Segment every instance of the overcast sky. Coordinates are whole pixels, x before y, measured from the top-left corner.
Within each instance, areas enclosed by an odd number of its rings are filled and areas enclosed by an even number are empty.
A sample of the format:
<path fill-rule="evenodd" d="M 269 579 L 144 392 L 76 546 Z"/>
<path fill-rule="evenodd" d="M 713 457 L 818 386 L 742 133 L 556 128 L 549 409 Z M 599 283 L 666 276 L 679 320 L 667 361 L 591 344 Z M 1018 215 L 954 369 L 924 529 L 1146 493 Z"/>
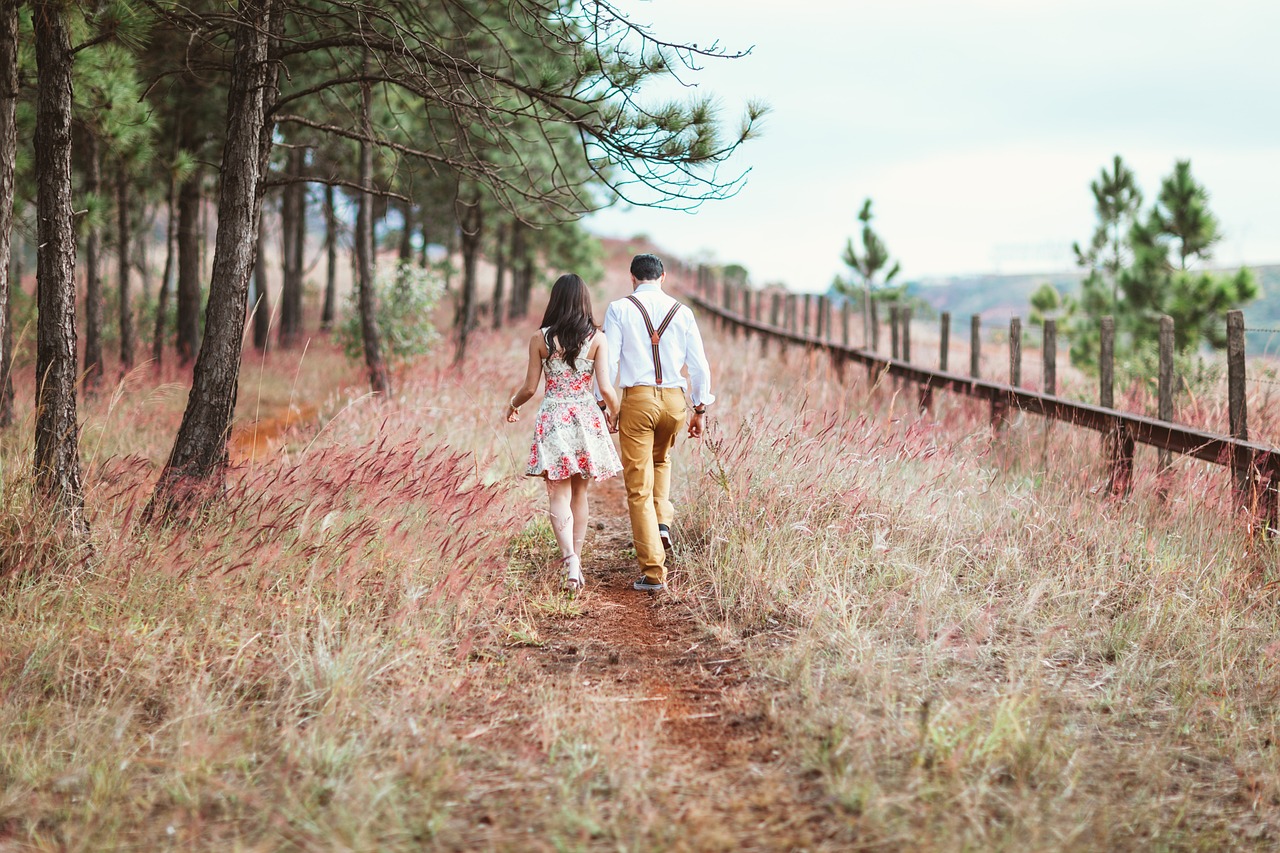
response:
<path fill-rule="evenodd" d="M 620 236 L 644 233 L 672 251 L 745 264 L 756 281 L 783 281 L 796 290 L 824 289 L 841 267 L 839 255 L 864 197 L 873 198 L 877 229 L 909 279 L 978 272 L 1044 272 L 1071 268 L 1070 243 L 1089 239 L 1094 219 L 1089 183 L 1116 153 L 1130 162 L 1148 199 L 1179 158 L 1190 158 L 1193 173 L 1208 189 L 1225 236 L 1216 253 L 1220 264 L 1280 262 L 1280 4 L 1272 0 L 1162 0 L 822 0 L 786 6 L 774 0 L 620 0 L 619 5 L 665 39 L 755 49 L 747 59 L 712 63 L 696 77 L 700 90 L 716 94 L 732 126 L 750 97 L 772 105 L 760 138 L 741 148 L 735 164 L 751 170 L 746 187 L 731 200 L 708 203 L 695 214 L 614 208 L 590 220 L 597 233 Z"/>

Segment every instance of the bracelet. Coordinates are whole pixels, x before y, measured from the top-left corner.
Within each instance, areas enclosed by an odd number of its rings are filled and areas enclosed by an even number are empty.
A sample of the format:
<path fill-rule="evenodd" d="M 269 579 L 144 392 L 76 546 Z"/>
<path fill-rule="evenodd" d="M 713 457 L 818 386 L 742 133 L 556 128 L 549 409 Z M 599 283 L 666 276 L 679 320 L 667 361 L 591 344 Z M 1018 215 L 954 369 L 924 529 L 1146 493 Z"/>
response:
<path fill-rule="evenodd" d="M 509 408 L 511 411 L 518 412 L 520 408 L 514 404 L 515 396 L 514 394 L 509 401 Z"/>

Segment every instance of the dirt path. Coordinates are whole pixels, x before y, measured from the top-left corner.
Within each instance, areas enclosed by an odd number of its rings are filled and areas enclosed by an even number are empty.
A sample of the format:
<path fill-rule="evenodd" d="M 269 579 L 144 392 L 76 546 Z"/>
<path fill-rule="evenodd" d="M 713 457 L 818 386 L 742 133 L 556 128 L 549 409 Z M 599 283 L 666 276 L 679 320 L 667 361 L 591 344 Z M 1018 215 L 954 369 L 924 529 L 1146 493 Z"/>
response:
<path fill-rule="evenodd" d="M 660 720 L 659 744 L 667 759 L 691 767 L 700 783 L 684 793 L 687 814 L 672 817 L 721 826 L 731 849 L 811 849 L 830 846 L 849 826 L 830 809 L 810 780 L 803 779 L 779 761 L 775 745 L 780 735 L 766 714 L 769 685 L 751 673 L 739 657 L 740 650 L 724 647 L 700 629 L 676 596 L 636 592 L 630 585 L 638 575 L 621 477 L 592 487 L 592 528 L 583 562 L 588 586 L 582 594 L 583 615 L 570 619 L 547 619 L 539 628 L 546 641 L 535 655 L 546 673 L 572 676 L 622 700 L 653 702 L 658 709 L 648 717 Z M 670 566 L 677 586 L 683 574 L 678 555 Z"/>

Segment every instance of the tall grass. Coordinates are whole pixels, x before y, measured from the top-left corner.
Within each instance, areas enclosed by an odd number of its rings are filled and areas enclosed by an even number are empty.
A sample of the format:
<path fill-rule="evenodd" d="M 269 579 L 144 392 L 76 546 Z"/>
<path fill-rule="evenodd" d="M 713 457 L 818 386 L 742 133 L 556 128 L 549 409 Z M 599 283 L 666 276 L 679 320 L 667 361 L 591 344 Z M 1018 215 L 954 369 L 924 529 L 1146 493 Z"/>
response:
<path fill-rule="evenodd" d="M 771 706 L 796 764 L 818 774 L 865 844 L 929 849 L 1213 849 L 1266 847 L 1280 837 L 1280 717 L 1274 701 L 1280 690 L 1280 600 L 1275 545 L 1250 538 L 1248 524 L 1230 512 L 1228 473 L 1215 467 L 1180 460 L 1161 500 L 1147 458 L 1132 501 L 1106 500 L 1096 434 L 1025 418 L 994 436 L 982 406 L 944 397 L 931 417 L 915 412 L 913 393 L 886 383 L 871 392 L 859 370 L 838 381 L 824 360 L 795 350 L 779 358 L 714 335 L 709 347 L 724 363 L 719 421 L 687 470 L 679 524 L 693 561 L 683 599 L 713 631 L 745 644 L 756 667 L 774 682 Z"/>

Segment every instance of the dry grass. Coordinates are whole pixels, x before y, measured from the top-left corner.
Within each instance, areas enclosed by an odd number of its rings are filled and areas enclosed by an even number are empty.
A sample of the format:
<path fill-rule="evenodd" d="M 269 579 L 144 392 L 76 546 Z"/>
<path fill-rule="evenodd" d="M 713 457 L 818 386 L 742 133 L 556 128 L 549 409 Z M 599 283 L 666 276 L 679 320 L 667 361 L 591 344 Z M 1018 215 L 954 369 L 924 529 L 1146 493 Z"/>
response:
<path fill-rule="evenodd" d="M 993 441 L 982 407 L 949 398 L 930 419 L 912 411 L 913 394 L 886 386 L 868 395 L 864 373 L 850 369 L 841 387 L 823 360 L 798 352 L 762 359 L 757 345 L 717 340 L 710 349 L 738 354 L 724 374 L 719 423 L 686 479 L 681 531 L 700 559 L 686 599 L 717 632 L 745 639 L 760 670 L 776 678 L 775 721 L 787 731 L 791 758 L 816 773 L 858 826 L 864 844 L 949 849 L 1210 849 L 1268 847 L 1280 836 L 1278 578 L 1273 545 L 1255 542 L 1226 506 L 1227 474 L 1220 469 L 1181 461 L 1162 502 L 1150 475 L 1140 478 L 1135 500 L 1119 504 L 1102 500 L 1097 435 L 1025 418 Z"/>
<path fill-rule="evenodd" d="M 798 352 L 761 357 L 758 344 L 708 333 L 722 397 L 709 438 L 680 450 L 681 585 L 674 597 L 718 641 L 739 651 L 751 669 L 747 689 L 768 736 L 736 776 L 702 771 L 697 756 L 675 754 L 640 705 L 614 701 L 608 680 L 586 684 L 546 663 L 548 635 L 564 636 L 600 599 L 567 600 L 554 591 L 553 548 L 537 484 L 519 477 L 528 429 L 502 424 L 502 404 L 523 370 L 524 332 L 479 333 L 463 370 L 429 357 L 397 376 L 395 401 L 377 406 L 364 395 L 359 375 L 324 342 L 247 367 L 239 402 L 244 423 L 304 402 L 318 419 L 282 430 L 268 454 L 234 469 L 225 498 L 196 528 L 137 528 L 135 520 L 169 448 L 183 404 L 182 376 L 138 376 L 86 406 L 82 446 L 97 558 L 86 570 L 30 500 L 28 423 L 0 445 L 0 851 L 12 849 L 760 849 L 758 824 L 773 806 L 766 786 L 730 813 L 760 761 L 811 785 L 828 821 L 796 846 L 920 849 L 1267 849 L 1280 837 L 1279 617 L 1276 554 L 1228 511 L 1223 471 L 1179 460 L 1161 502 L 1145 450 L 1133 501 L 1103 501 L 1096 435 L 1024 418 L 993 442 L 983 409 L 941 395 L 931 419 L 913 412 L 911 390 L 869 389 L 853 366 L 839 383 L 824 360 Z"/>

